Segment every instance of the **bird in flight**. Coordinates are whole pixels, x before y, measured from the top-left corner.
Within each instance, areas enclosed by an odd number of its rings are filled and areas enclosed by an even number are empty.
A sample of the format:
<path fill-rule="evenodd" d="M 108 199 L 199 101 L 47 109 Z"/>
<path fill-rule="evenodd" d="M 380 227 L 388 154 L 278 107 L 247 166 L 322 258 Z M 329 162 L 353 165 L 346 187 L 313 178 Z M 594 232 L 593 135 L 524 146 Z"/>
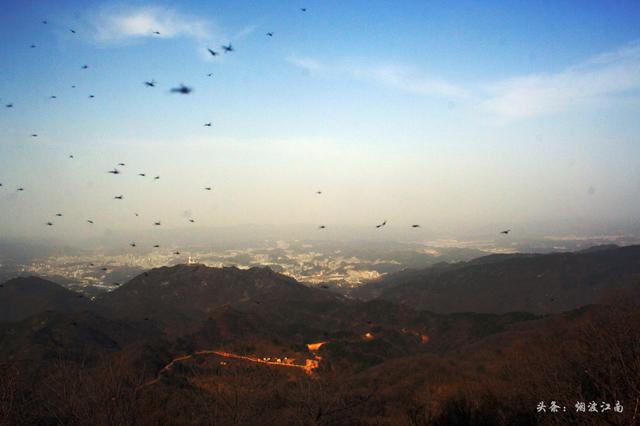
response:
<path fill-rule="evenodd" d="M 158 35 L 162 34 L 158 31 L 153 31 L 153 34 Z"/>
<path fill-rule="evenodd" d="M 213 75 L 213 73 L 209 73 L 208 72 L 207 77 L 212 77 Z"/>
<path fill-rule="evenodd" d="M 302 12 L 306 12 L 308 10 L 306 8 L 302 8 L 300 9 Z"/>
<path fill-rule="evenodd" d="M 118 169 L 114 168 L 113 170 L 109 171 L 108 172 L 108 173 L 116 175 L 114 174 L 120 174 L 120 171 Z"/>
<path fill-rule="evenodd" d="M 24 191 L 24 188 L 20 187 L 16 189 L 18 190 L 16 191 Z"/>
<path fill-rule="evenodd" d="M 31 137 L 38 137 L 38 135 L 34 133 L 35 134 L 31 134 Z"/>
<path fill-rule="evenodd" d="M 381 228 L 385 226 L 386 226 L 387 222 L 386 218 L 381 224 L 376 225 L 376 228 Z"/>
<path fill-rule="evenodd" d="M 226 53 L 228 53 L 234 51 L 233 47 L 232 47 L 231 43 L 225 46 L 225 45 L 220 46 L 224 49 L 225 54 Z"/>
<path fill-rule="evenodd" d="M 121 200 L 123 200 L 123 195 L 117 195 L 119 196 L 115 196 L 114 199 Z"/>
<path fill-rule="evenodd" d="M 157 221 L 155 222 L 154 223 L 155 226 L 160 226 L 161 224 L 161 222 L 159 221 Z"/>
<path fill-rule="evenodd" d="M 189 222 L 193 223 L 196 221 L 193 219 L 189 219 Z"/>
<path fill-rule="evenodd" d="M 413 228 L 418 228 L 421 226 L 418 224 L 414 224 L 410 226 Z"/>
<path fill-rule="evenodd" d="M 74 159 L 74 156 L 73 155 L 69 155 L 68 158 L 73 159 Z"/>
<path fill-rule="evenodd" d="M 160 178 L 160 176 L 156 176 L 155 175 L 154 180 L 159 180 Z"/>
<path fill-rule="evenodd" d="M 32 44 L 31 46 L 30 44 L 30 48 L 36 48 L 36 45 Z"/>
<path fill-rule="evenodd" d="M 87 220 L 87 223 L 92 224 L 94 224 L 93 220 Z"/>
<path fill-rule="evenodd" d="M 177 251 L 172 254 L 179 255 L 180 255 L 180 252 L 178 251 Z"/>
<path fill-rule="evenodd" d="M 125 163 L 118 163 L 118 166 L 125 166 Z"/>
<path fill-rule="evenodd" d="M 132 247 L 136 247 L 136 243 L 135 242 L 131 242 L 133 243 L 130 243 L 131 248 Z"/>
<path fill-rule="evenodd" d="M 156 248 L 159 248 L 161 246 L 157 244 L 152 247 Z"/>
<path fill-rule="evenodd" d="M 71 88 L 76 88 L 76 85 L 72 85 Z"/>
<path fill-rule="evenodd" d="M 175 87 L 170 90 L 173 93 L 188 94 L 192 92 L 194 90 L 193 89 L 189 87 L 182 84 L 178 87 Z"/>
<path fill-rule="evenodd" d="M 57 213 L 56 215 L 57 217 L 61 217 L 64 215 L 61 213 Z"/>
<path fill-rule="evenodd" d="M 13 104 L 11 103 L 7 104 L 4 106 L 7 108 L 12 108 L 13 106 Z"/>
<path fill-rule="evenodd" d="M 50 99 L 54 99 L 58 98 L 54 95 L 50 96 Z"/>
<path fill-rule="evenodd" d="M 134 213 L 134 214 L 137 218 L 139 215 L 138 213 Z"/>
<path fill-rule="evenodd" d="M 316 194 L 321 195 L 322 193 L 322 191 L 316 191 Z"/>
<path fill-rule="evenodd" d="M 210 122 L 208 122 L 203 125 L 206 127 L 212 127 L 212 123 Z"/>
<path fill-rule="evenodd" d="M 212 189 L 212 187 L 205 187 L 204 189 L 208 191 L 211 191 Z"/>
<path fill-rule="evenodd" d="M 499 233 L 506 235 L 512 230 L 508 229 L 506 230 L 504 230 Z"/>
<path fill-rule="evenodd" d="M 44 20 L 43 19 L 42 24 L 46 24 L 44 25 L 48 24 L 48 21 Z"/>
<path fill-rule="evenodd" d="M 76 31 L 74 29 L 70 29 L 70 32 L 74 34 L 76 34 Z"/>
<path fill-rule="evenodd" d="M 213 56 L 217 56 L 218 54 L 218 52 L 211 50 L 213 49 L 207 48 L 208 52 Z"/>
<path fill-rule="evenodd" d="M 326 226 L 325 225 L 321 225 L 317 228 L 322 229 L 326 229 Z"/>
<path fill-rule="evenodd" d="M 91 99 L 95 98 L 96 97 L 92 94 L 90 94 L 89 97 Z"/>
<path fill-rule="evenodd" d="M 142 177 L 145 177 L 147 175 L 144 173 L 139 173 L 138 175 Z"/>
<path fill-rule="evenodd" d="M 269 37 L 273 37 L 273 32 L 268 32 L 265 34 Z"/>
<path fill-rule="evenodd" d="M 49 226 L 53 226 L 53 223 L 51 222 L 47 222 L 46 225 Z"/>
<path fill-rule="evenodd" d="M 156 82 L 153 80 L 149 81 L 145 81 L 144 84 L 148 87 L 154 87 L 156 86 Z"/>
<path fill-rule="evenodd" d="M 90 67 L 88 65 L 84 65 L 83 64 L 82 69 L 87 69 Z"/>

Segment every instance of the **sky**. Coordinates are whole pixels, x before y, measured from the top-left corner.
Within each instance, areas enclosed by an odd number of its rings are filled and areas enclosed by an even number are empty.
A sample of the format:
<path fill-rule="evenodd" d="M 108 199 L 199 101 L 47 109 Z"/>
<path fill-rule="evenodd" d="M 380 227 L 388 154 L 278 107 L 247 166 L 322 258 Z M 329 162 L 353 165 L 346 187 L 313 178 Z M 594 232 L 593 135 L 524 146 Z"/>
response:
<path fill-rule="evenodd" d="M 523 232 L 545 223 L 559 233 L 575 224 L 637 224 L 640 216 L 640 8 L 638 1 L 527 2 L 359 1 L 183 1 L 177 2 L 3 1 L 0 19 L 0 238 L 54 238 L 74 242 L 114 232 L 152 231 L 157 220 L 164 229 L 239 227 L 244 225 L 307 226 L 317 234 L 349 226 L 369 228 L 387 218 L 388 228 L 405 229 L 415 223 L 423 226 L 415 232 L 445 232 L 454 236 L 480 229 L 492 233 L 509 227 Z M 188 96 L 169 91 L 182 83 L 194 89 Z M 231 43 L 235 51 L 223 54 L 221 45 Z M 108 174 L 115 167 L 122 173 Z"/>

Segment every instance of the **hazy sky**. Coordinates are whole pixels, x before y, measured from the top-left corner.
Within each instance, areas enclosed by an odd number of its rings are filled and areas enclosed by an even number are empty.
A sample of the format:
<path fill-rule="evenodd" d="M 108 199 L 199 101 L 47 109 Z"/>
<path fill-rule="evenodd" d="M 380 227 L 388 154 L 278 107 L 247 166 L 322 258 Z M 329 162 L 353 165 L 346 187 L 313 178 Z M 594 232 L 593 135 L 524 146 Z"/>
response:
<path fill-rule="evenodd" d="M 526 2 L 362 1 L 243 2 L 189 1 L 172 2 L 22 1 L 3 1 L 0 17 L 0 236 L 54 235 L 59 238 L 88 237 L 110 230 L 151 229 L 157 219 L 167 228 L 187 227 L 191 216 L 200 227 L 257 224 L 359 225 L 372 226 L 386 218 L 397 228 L 420 222 L 425 228 L 526 227 L 528 223 L 587 221 L 635 222 L 640 215 L 640 7 L 637 1 Z M 171 94 L 169 89 L 183 83 L 195 89 L 190 95 Z M 224 54 L 219 46 L 231 42 L 236 51 Z M 106 173 L 122 161 L 120 176 Z M 221 53 L 212 58 L 206 47 Z M 154 79 L 155 89 L 142 84 Z"/>

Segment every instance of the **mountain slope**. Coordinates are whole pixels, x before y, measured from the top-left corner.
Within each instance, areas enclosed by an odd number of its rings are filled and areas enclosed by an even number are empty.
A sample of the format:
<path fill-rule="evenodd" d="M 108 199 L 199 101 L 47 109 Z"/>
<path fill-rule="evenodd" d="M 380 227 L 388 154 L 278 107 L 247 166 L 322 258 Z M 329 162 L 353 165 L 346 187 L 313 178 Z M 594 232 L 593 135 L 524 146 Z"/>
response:
<path fill-rule="evenodd" d="M 364 299 L 377 298 L 403 304 L 419 309 L 443 313 L 460 312 L 503 313 L 514 311 L 523 311 L 537 313 L 556 313 L 576 308 L 599 301 L 618 289 L 627 289 L 640 284 L 640 245 L 602 250 L 591 250 L 575 253 L 560 253 L 528 255 L 491 255 L 460 264 L 443 265 L 418 271 L 405 271 L 368 284 L 354 291 L 353 296 Z"/>
<path fill-rule="evenodd" d="M 28 277 L 26 278 L 16 278 L 3 283 L 0 287 L 0 322 L 9 322 L 22 320 L 35 314 L 49 310 L 60 312 L 77 312 L 93 309 L 93 304 L 81 294 L 68 290 L 53 282 L 36 277 Z"/>

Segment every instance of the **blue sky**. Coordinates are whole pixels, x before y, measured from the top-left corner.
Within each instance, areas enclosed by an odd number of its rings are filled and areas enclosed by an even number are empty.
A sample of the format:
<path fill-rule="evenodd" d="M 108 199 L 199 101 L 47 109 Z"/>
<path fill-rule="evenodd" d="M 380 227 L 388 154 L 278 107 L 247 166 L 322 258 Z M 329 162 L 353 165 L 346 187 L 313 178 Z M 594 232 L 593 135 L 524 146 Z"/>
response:
<path fill-rule="evenodd" d="M 577 221 L 631 223 L 640 215 L 640 119 L 640 4 L 636 2 L 417 2 L 365 1 L 242 2 L 183 1 L 179 2 L 5 1 L 0 19 L 0 96 L 3 107 L 0 115 L 0 206 L 3 212 L 0 235 L 32 236 L 47 232 L 83 237 L 116 229 L 140 229 L 159 219 L 169 228 L 186 227 L 191 216 L 203 227 L 246 224 L 370 225 L 385 217 L 399 227 L 421 222 L 426 228 L 456 230 L 489 226 L 526 228 L 528 223 Z M 232 43 L 236 51 L 211 58 L 205 48 L 221 51 L 221 44 Z M 182 82 L 195 90 L 188 97 L 168 92 Z M 51 229 L 41 226 L 60 210 L 66 215 Z M 127 164 L 118 177 L 105 173 L 121 161 Z M 87 217 L 96 221 L 95 228 L 82 227 Z M 143 81 L 156 80 L 156 88 L 145 87 Z M 123 203 L 112 199 L 124 193 Z"/>

